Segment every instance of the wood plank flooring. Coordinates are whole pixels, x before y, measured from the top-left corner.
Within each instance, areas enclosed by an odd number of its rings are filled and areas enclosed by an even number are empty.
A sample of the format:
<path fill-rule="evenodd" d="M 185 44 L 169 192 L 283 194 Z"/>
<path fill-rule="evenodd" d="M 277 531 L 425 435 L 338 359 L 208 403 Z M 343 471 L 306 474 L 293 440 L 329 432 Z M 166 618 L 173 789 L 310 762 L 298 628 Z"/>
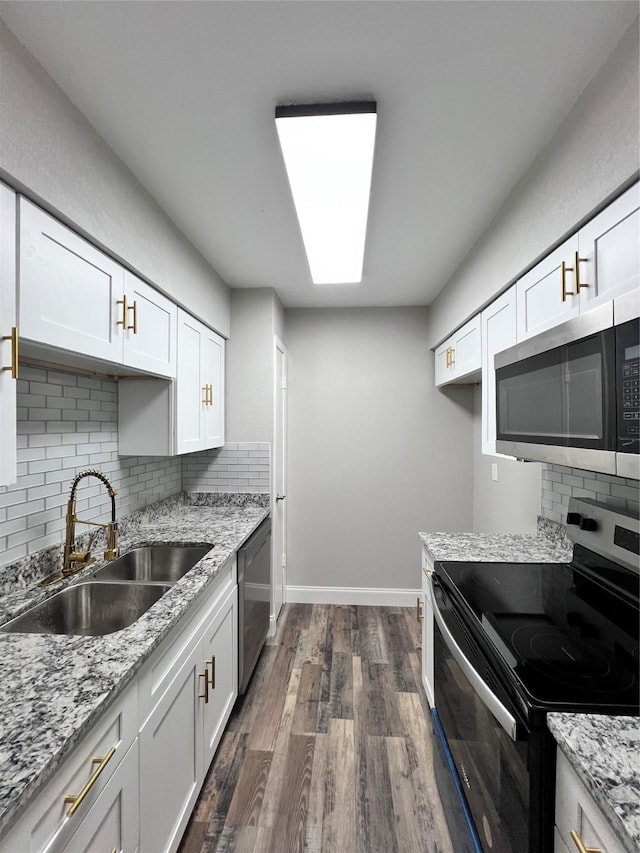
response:
<path fill-rule="evenodd" d="M 420 628 L 413 609 L 289 604 L 282 609 L 275 638 L 264 649 L 246 694 L 237 702 L 182 841 L 179 853 L 400 853 L 453 853 L 432 770 L 430 719 L 420 680 Z"/>

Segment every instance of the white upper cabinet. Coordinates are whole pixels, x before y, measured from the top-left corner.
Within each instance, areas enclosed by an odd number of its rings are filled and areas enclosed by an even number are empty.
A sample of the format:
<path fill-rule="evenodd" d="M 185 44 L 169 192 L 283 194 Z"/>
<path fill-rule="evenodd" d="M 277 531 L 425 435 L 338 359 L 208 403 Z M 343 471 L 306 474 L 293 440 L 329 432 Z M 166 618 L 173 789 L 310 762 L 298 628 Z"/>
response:
<path fill-rule="evenodd" d="M 179 310 L 178 325 L 178 350 L 179 354 L 176 390 L 177 405 L 176 416 L 176 453 L 185 453 L 222 446 L 224 442 L 224 339 L 184 311 Z"/>
<path fill-rule="evenodd" d="M 19 214 L 20 252 L 20 328 L 22 337 L 28 341 L 117 365 L 124 365 L 143 372 L 166 377 L 175 377 L 177 307 L 171 301 L 71 230 L 27 200 L 21 197 Z"/>
<path fill-rule="evenodd" d="M 485 309 L 481 314 L 482 338 L 482 454 L 501 455 L 496 453 L 496 407 L 494 358 L 495 354 L 517 343 L 516 316 L 516 286 L 514 285 Z"/>
<path fill-rule="evenodd" d="M 224 444 L 224 408 L 225 339 L 181 309 L 178 309 L 176 379 L 172 382 L 145 379 L 125 380 L 119 383 L 118 403 L 119 409 L 118 443 L 120 455 L 176 455 L 219 447 Z"/>
<path fill-rule="evenodd" d="M 579 299 L 574 290 L 573 258 L 578 251 L 578 237 L 575 235 L 553 251 L 517 282 L 517 338 L 520 342 L 579 314 Z"/>
<path fill-rule="evenodd" d="M 640 186 L 636 183 L 579 231 L 579 275 L 577 283 L 580 300 L 580 310 L 584 311 L 639 287 L 640 282 Z"/>
<path fill-rule="evenodd" d="M 126 270 L 124 292 L 121 308 L 121 318 L 125 324 L 124 333 L 123 364 L 151 373 L 171 377 L 176 376 L 177 330 L 177 306 L 155 289 Z"/>
<path fill-rule="evenodd" d="M 121 361 L 123 341 L 122 328 L 118 323 L 118 302 L 123 300 L 124 269 L 109 257 L 24 198 L 20 198 L 19 218 L 20 238 L 20 328 L 22 337 L 35 342 L 113 362 Z"/>
<path fill-rule="evenodd" d="M 16 402 L 18 367 L 18 337 L 16 307 L 16 198 L 15 193 L 3 184 L 0 184 L 0 485 L 7 485 L 16 481 L 16 457 L 17 453 L 16 434 Z"/>
<path fill-rule="evenodd" d="M 639 251 L 640 229 L 640 187 L 636 183 L 564 243 L 546 257 L 517 282 L 518 342 L 555 326 L 599 304 L 637 288 L 640 282 L 640 255 Z"/>
<path fill-rule="evenodd" d="M 481 340 L 480 315 L 477 315 L 460 328 L 448 339 L 435 350 L 435 385 L 439 386 L 452 383 L 458 383 L 471 382 L 481 370 Z"/>

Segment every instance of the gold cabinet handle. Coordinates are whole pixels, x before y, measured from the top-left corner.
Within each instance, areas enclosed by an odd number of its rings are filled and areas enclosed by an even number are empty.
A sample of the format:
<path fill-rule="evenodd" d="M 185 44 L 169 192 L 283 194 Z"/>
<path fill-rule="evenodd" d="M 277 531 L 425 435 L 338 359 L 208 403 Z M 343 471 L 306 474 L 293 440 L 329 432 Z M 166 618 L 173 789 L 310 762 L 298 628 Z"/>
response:
<path fill-rule="evenodd" d="M 0 340 L 11 340 L 11 365 L 2 367 L 2 371 L 11 371 L 11 377 L 16 380 L 19 378 L 18 361 L 18 328 L 13 326 L 10 335 L 1 336 Z"/>
<path fill-rule="evenodd" d="M 579 258 L 579 252 L 575 250 L 574 257 L 574 276 L 576 291 L 578 295 L 582 287 L 583 288 L 587 288 L 589 285 L 586 283 L 580 281 L 580 263 L 588 263 L 588 258 Z"/>
<path fill-rule="evenodd" d="M 574 291 L 568 291 L 566 288 L 566 273 L 573 271 L 573 267 L 567 267 L 565 262 L 563 260 L 561 263 L 561 293 L 562 301 L 565 302 L 567 297 L 575 295 Z"/>
<path fill-rule="evenodd" d="M 445 365 L 447 369 L 451 366 L 451 347 L 447 347 L 446 354 L 446 363 Z"/>
<path fill-rule="evenodd" d="M 213 655 L 208 663 L 207 661 L 206 667 L 211 666 L 211 675 L 209 681 L 211 689 L 215 689 L 216 683 L 215 685 L 216 676 L 215 655 Z"/>
<path fill-rule="evenodd" d="M 455 364 L 455 350 L 452 346 L 450 349 L 450 362 L 449 366 L 454 368 Z"/>
<path fill-rule="evenodd" d="M 129 311 L 133 311 L 133 324 L 126 327 L 127 329 L 132 330 L 134 334 L 137 334 L 138 327 L 137 326 L 137 300 L 134 300 L 133 305 L 129 306 Z"/>
<path fill-rule="evenodd" d="M 197 674 L 199 678 L 204 678 L 204 694 L 198 694 L 198 698 L 204 699 L 206 705 L 209 700 L 209 680 L 207 668 L 205 666 L 205 672 Z"/>
<path fill-rule="evenodd" d="M 578 849 L 579 853 L 602 853 L 601 848 L 595 848 L 585 847 L 585 846 L 580 836 L 576 831 L 572 830 L 570 833 L 571 838 Z"/>
<path fill-rule="evenodd" d="M 202 390 L 203 395 L 202 404 L 204 405 L 208 405 L 208 385 L 205 385 Z"/>
<path fill-rule="evenodd" d="M 122 305 L 123 309 L 122 320 L 117 320 L 116 325 L 121 325 L 125 331 L 127 327 L 127 316 L 129 308 L 127 302 L 127 298 L 125 293 L 122 300 L 117 300 L 117 305 Z"/>
<path fill-rule="evenodd" d="M 419 595 L 417 598 L 417 621 L 419 622 L 423 620 L 424 619 L 424 615 L 422 609 L 422 603 L 421 598 Z"/>
<path fill-rule="evenodd" d="M 63 801 L 67 804 L 71 804 L 70 808 L 67 812 L 67 816 L 71 818 L 88 794 L 91 789 L 106 766 L 116 752 L 116 747 L 112 747 L 108 752 L 104 758 L 94 757 L 91 764 L 98 764 L 98 765 L 81 791 L 78 795 L 66 795 Z"/>
<path fill-rule="evenodd" d="M 213 405 L 213 386 L 211 385 L 209 385 L 209 404 L 212 405 Z"/>

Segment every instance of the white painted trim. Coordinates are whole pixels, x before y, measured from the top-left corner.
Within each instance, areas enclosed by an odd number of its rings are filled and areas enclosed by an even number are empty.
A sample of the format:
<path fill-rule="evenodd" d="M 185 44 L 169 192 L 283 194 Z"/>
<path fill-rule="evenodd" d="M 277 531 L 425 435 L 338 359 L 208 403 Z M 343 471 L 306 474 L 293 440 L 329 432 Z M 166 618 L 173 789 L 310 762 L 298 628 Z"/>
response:
<path fill-rule="evenodd" d="M 288 603 L 343 604 L 415 607 L 417 598 L 421 595 L 421 589 L 364 588 L 337 587 L 293 586 L 286 586 L 286 599 Z"/>

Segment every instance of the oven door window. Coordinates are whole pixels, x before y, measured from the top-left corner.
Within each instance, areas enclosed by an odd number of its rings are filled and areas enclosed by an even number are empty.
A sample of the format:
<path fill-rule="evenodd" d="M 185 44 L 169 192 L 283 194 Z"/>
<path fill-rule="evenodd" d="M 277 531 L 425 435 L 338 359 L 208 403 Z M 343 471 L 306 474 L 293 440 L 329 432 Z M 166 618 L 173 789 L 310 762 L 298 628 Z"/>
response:
<path fill-rule="evenodd" d="M 614 329 L 610 328 L 588 338 L 541 353 L 499 369 L 496 374 L 497 398 L 497 436 L 500 440 L 604 450 L 613 450 L 615 445 L 615 403 L 614 394 L 615 346 Z"/>
<path fill-rule="evenodd" d="M 527 741 L 513 741 L 478 696 L 443 640 L 440 630 L 436 625 L 434 638 L 436 707 L 480 840 L 485 850 L 500 853 L 527 853 L 529 849 L 529 810 L 530 784 L 527 766 Z"/>

